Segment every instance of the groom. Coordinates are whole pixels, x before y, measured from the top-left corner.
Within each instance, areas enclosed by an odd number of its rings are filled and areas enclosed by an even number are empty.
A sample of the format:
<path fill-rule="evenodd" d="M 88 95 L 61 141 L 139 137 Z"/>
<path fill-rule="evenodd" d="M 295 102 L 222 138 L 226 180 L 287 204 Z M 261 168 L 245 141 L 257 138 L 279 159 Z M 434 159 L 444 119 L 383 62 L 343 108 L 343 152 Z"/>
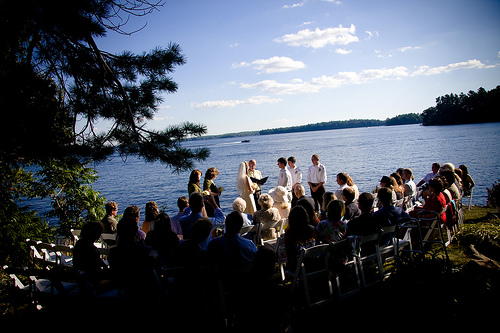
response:
<path fill-rule="evenodd" d="M 252 178 L 258 179 L 262 179 L 262 176 L 260 171 L 255 169 L 256 165 L 256 161 L 254 159 L 250 159 L 248 163 L 249 168 L 248 169 L 248 176 Z M 258 210 L 260 210 L 260 205 L 258 204 L 258 200 L 260 196 L 261 192 L 261 187 L 257 184 L 255 184 L 256 188 L 255 187 L 254 199 L 257 211 Z"/>

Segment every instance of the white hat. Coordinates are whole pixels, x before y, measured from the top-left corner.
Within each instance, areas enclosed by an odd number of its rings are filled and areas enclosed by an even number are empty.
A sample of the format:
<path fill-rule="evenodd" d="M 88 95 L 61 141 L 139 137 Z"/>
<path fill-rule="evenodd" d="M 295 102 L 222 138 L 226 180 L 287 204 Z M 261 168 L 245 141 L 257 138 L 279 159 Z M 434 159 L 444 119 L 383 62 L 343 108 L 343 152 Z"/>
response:
<path fill-rule="evenodd" d="M 289 202 L 290 200 L 288 191 L 282 186 L 277 186 L 269 191 L 269 194 L 273 199 L 276 202 L 282 203 L 283 202 Z"/>

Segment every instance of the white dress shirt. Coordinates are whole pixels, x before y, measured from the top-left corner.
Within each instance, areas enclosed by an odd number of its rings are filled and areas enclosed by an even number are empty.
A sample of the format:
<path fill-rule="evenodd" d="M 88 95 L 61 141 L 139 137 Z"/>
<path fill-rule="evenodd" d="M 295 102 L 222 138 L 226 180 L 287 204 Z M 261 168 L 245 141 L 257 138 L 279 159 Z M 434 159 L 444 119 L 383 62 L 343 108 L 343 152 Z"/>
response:
<path fill-rule="evenodd" d="M 308 182 L 317 184 L 321 182 L 326 184 L 327 178 L 325 166 L 320 163 L 317 164 L 319 165 L 311 165 L 308 170 L 308 173 L 307 178 Z"/>
<path fill-rule="evenodd" d="M 282 169 L 280 169 L 278 180 L 278 186 L 283 186 L 287 191 L 291 191 L 293 183 L 292 182 L 292 177 L 290 172 L 286 167 Z"/>
<path fill-rule="evenodd" d="M 296 166 L 293 169 L 289 167 L 287 167 L 290 173 L 291 173 L 292 181 L 292 186 L 298 183 L 301 183 L 302 179 L 302 173 L 300 169 Z"/>

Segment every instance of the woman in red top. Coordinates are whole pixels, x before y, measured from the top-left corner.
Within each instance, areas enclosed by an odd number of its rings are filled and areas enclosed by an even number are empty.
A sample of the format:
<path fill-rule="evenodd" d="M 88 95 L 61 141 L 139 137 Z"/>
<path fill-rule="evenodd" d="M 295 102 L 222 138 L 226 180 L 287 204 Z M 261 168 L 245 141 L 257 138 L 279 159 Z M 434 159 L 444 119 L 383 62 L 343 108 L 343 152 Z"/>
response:
<path fill-rule="evenodd" d="M 429 181 L 429 187 L 430 193 L 426 200 L 424 205 L 420 208 L 415 208 L 412 212 L 411 216 L 416 216 L 417 212 L 423 210 L 432 211 L 436 212 L 440 214 L 441 222 L 444 223 L 446 222 L 446 208 L 445 210 L 447 204 L 445 195 L 442 192 L 444 188 L 443 182 L 439 177 L 435 177 Z"/>

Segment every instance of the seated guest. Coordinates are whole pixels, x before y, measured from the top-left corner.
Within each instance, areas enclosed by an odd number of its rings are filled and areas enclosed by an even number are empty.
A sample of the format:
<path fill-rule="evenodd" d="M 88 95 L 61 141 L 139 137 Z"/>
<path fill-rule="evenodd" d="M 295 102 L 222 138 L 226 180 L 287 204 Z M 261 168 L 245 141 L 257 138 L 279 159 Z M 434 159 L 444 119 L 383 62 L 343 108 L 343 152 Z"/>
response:
<path fill-rule="evenodd" d="M 155 276 L 154 271 L 162 267 L 163 263 L 155 250 L 149 246 L 144 245 L 138 242 L 138 226 L 136 220 L 130 217 L 123 217 L 119 222 L 117 228 L 117 246 L 110 249 L 109 260 L 110 267 L 114 278 L 125 297 L 133 302 L 141 302 L 135 304 L 145 304 L 143 302 L 150 302 L 157 298 L 159 287 Z"/>
<path fill-rule="evenodd" d="M 440 170 L 440 176 L 444 177 L 448 186 L 445 188 L 450 192 L 452 200 L 459 200 L 461 199 L 461 195 L 459 187 L 458 188 L 457 183 L 454 171 L 448 169 Z"/>
<path fill-rule="evenodd" d="M 190 213 L 188 197 L 182 196 L 177 199 L 177 206 L 179 210 L 179 211 L 176 215 L 170 218 L 170 222 L 172 230 L 176 233 L 179 239 L 183 239 L 182 230 L 181 226 L 179 221 L 181 217 Z"/>
<path fill-rule="evenodd" d="M 409 214 L 405 212 L 402 208 L 394 206 L 392 200 L 392 189 L 388 188 L 381 188 L 378 192 L 377 196 L 382 205 L 380 209 L 373 213 L 373 217 L 376 223 L 382 228 L 387 226 L 396 225 L 399 218 L 410 218 Z M 383 240 L 381 240 L 381 244 L 388 244 L 390 240 L 390 234 Z"/>
<path fill-rule="evenodd" d="M 260 195 L 258 200 L 261 208 L 253 214 L 253 224 L 261 223 L 261 224 L 280 221 L 281 217 L 279 211 L 274 205 L 274 200 L 269 194 L 265 193 Z M 276 238 L 275 232 L 275 228 L 266 229 L 262 234 L 263 239 L 269 239 Z"/>
<path fill-rule="evenodd" d="M 338 183 L 339 187 L 335 192 L 335 195 L 338 200 L 342 200 L 342 193 L 343 189 L 349 186 L 348 183 L 348 175 L 345 173 L 338 173 L 336 177 L 337 185 Z"/>
<path fill-rule="evenodd" d="M 126 208 L 123 215 L 123 218 L 127 217 L 135 220 L 137 225 L 139 224 L 140 218 L 140 209 L 139 207 L 135 205 L 131 205 Z M 138 227 L 137 232 L 138 236 L 137 237 L 137 242 L 144 243 L 146 235 L 146 233 L 140 229 Z"/>
<path fill-rule="evenodd" d="M 327 219 L 327 210 L 328 204 L 332 201 L 337 199 L 336 195 L 332 192 L 328 192 L 330 191 L 323 193 L 323 199 L 322 204 L 320 208 L 321 210 L 320 215 L 319 217 L 321 221 Z"/>
<path fill-rule="evenodd" d="M 277 186 L 269 191 L 269 194 L 272 198 L 274 202 L 273 206 L 278 209 L 281 218 L 287 218 L 291 208 L 291 193 L 288 192 L 285 187 L 281 186 Z"/>
<path fill-rule="evenodd" d="M 361 212 L 357 204 L 354 202 L 355 198 L 355 190 L 351 187 L 347 187 L 343 190 L 342 194 L 345 205 L 345 212 L 344 219 L 347 223 L 354 218 L 360 216 Z"/>
<path fill-rule="evenodd" d="M 243 226 L 248 226 L 252 225 L 253 219 L 252 215 L 244 212 L 246 208 L 246 201 L 240 197 L 238 197 L 233 201 L 232 206 L 233 211 L 235 211 L 239 212 L 242 216 L 244 221 Z"/>
<path fill-rule="evenodd" d="M 180 223 L 182 230 L 184 239 L 188 239 L 192 237 L 191 231 L 193 224 L 199 219 L 203 217 L 207 217 L 204 206 L 205 206 L 205 201 L 213 207 L 214 211 L 215 217 L 209 217 L 210 220 L 215 228 L 223 225 L 225 220 L 225 216 L 220 208 L 216 206 L 215 202 L 212 196 L 202 196 L 202 194 L 197 192 L 193 192 L 189 198 L 189 206 L 191 209 L 191 213 L 180 218 Z M 211 234 L 207 239 L 201 246 L 205 249 L 211 238 Z"/>
<path fill-rule="evenodd" d="M 297 184 L 294 188 L 293 190 L 295 199 L 295 201 L 292 201 L 292 207 L 296 205 L 297 201 L 300 199 L 304 199 L 309 201 L 313 206 L 314 208 L 314 199 L 305 195 L 305 189 L 303 185 L 299 184 Z"/>
<path fill-rule="evenodd" d="M 309 224 L 315 227 L 319 224 L 320 220 L 316 214 L 315 210 L 314 209 L 314 201 L 307 200 L 307 198 L 302 198 L 297 201 L 297 205 L 303 207 L 306 211 L 309 217 Z"/>
<path fill-rule="evenodd" d="M 364 236 L 369 235 L 376 233 L 380 230 L 380 226 L 376 223 L 372 215 L 372 209 L 374 198 L 371 193 L 365 192 L 359 195 L 358 202 L 358 206 L 361 212 L 361 215 L 349 221 L 347 228 L 347 236 L 352 235 Z"/>
<path fill-rule="evenodd" d="M 149 201 L 146 203 L 145 210 L 145 222 L 144 220 L 141 226 L 141 230 L 145 232 L 146 234 L 154 227 L 153 224 L 159 213 L 158 207 L 155 201 Z"/>
<path fill-rule="evenodd" d="M 160 257 L 167 266 L 173 266 L 173 253 L 179 242 L 177 235 L 172 230 L 170 224 L 170 219 L 167 213 L 160 213 L 154 221 L 154 229 L 149 231 L 146 236 L 145 243 L 146 245 L 150 246 L 157 251 Z"/>
<path fill-rule="evenodd" d="M 345 206 L 343 200 L 333 200 L 328 204 L 327 211 L 327 220 L 321 221 L 316 228 L 317 230 L 318 238 L 321 243 L 334 243 L 344 239 L 346 232 L 347 228 L 347 224 L 343 221 L 343 217 L 345 213 Z"/>
<path fill-rule="evenodd" d="M 410 212 L 410 215 L 414 217 L 421 211 L 432 211 L 440 214 L 440 218 L 442 223 L 446 223 L 446 213 L 445 208 L 447 204 L 446 198 L 442 191 L 443 191 L 443 182 L 440 177 L 435 177 L 429 181 L 429 187 L 430 193 L 427 198 L 423 206 L 415 208 L 414 210 Z"/>
<path fill-rule="evenodd" d="M 76 243 L 73 252 L 73 266 L 77 275 L 77 281 L 79 288 L 81 294 L 88 296 L 93 296 L 102 278 L 102 272 L 108 269 L 107 266 L 101 258 L 100 254 L 94 244 L 100 238 L 103 228 L 102 224 L 99 222 L 88 222 L 83 227 L 81 231 L 80 238 Z"/>
<path fill-rule="evenodd" d="M 409 216 L 402 208 L 394 206 L 392 201 L 393 197 L 392 193 L 392 189 L 388 188 L 382 188 L 378 190 L 377 196 L 382 205 L 382 207 L 372 214 L 379 225 L 382 227 L 396 224 L 398 219 L 404 217 L 408 218 Z"/>
<path fill-rule="evenodd" d="M 180 267 L 186 267 L 192 269 L 199 269 L 206 265 L 206 251 L 200 245 L 210 236 L 213 226 L 209 218 L 203 217 L 195 222 L 192 227 L 192 237 L 180 243 L 175 251 L 175 255 L 176 265 Z"/>
<path fill-rule="evenodd" d="M 413 179 L 414 179 L 413 173 L 411 169 L 409 168 L 404 168 L 401 176 L 403 180 L 404 192 L 404 196 L 409 196 L 414 197 L 416 194 L 417 189 Z"/>
<path fill-rule="evenodd" d="M 395 172 L 394 172 L 392 173 L 391 173 L 390 177 L 392 180 L 393 186 L 392 190 L 396 192 L 396 199 L 398 200 L 403 198 L 404 196 L 404 190 L 403 181 L 399 173 Z"/>
<path fill-rule="evenodd" d="M 358 205 L 361 212 L 361 215 L 349 221 L 347 229 L 347 236 L 355 235 L 360 236 L 366 236 L 378 233 L 380 230 L 380 225 L 378 225 L 372 215 L 372 210 L 374 199 L 373 194 L 365 192 L 359 195 L 358 201 Z M 363 255 L 375 252 L 375 243 L 364 243 L 360 251 Z"/>
<path fill-rule="evenodd" d="M 394 205 L 395 201 L 396 203 L 397 197 L 396 191 L 394 191 L 393 183 L 391 179 L 391 177 L 383 175 L 380 181 L 380 188 L 390 188 L 392 191 L 392 202 Z M 375 203 L 375 207 L 380 208 L 382 207 L 382 205 L 378 198 L 378 194 L 374 201 Z M 404 189 L 402 193 L 403 195 L 404 193 Z"/>
<path fill-rule="evenodd" d="M 117 203 L 112 201 L 109 201 L 105 206 L 106 213 L 105 217 L 101 220 L 101 222 L 103 226 L 103 233 L 116 233 L 117 222 L 114 217 L 116 216 L 117 212 Z"/>
<path fill-rule="evenodd" d="M 470 175 L 468 171 L 468 169 L 466 165 L 460 165 L 459 167 L 462 171 L 462 175 L 463 195 L 468 197 L 471 193 L 472 189 L 475 185 L 475 183 L 473 179 Z"/>
<path fill-rule="evenodd" d="M 316 245 L 316 228 L 310 224 L 308 215 L 305 209 L 302 206 L 298 205 L 291 209 L 289 216 L 289 226 L 285 233 L 284 239 L 285 241 L 285 246 L 287 257 L 287 269 L 295 272 L 296 264 L 300 250 L 304 248 L 308 248 Z"/>
<path fill-rule="evenodd" d="M 229 269 L 239 269 L 246 266 L 250 268 L 254 258 L 257 248 L 253 242 L 242 237 L 239 233 L 243 225 L 243 219 L 240 213 L 233 211 L 226 216 L 226 230 L 223 236 L 212 239 L 208 245 L 207 250 L 207 255 L 210 262 L 214 265 L 224 270 Z"/>

